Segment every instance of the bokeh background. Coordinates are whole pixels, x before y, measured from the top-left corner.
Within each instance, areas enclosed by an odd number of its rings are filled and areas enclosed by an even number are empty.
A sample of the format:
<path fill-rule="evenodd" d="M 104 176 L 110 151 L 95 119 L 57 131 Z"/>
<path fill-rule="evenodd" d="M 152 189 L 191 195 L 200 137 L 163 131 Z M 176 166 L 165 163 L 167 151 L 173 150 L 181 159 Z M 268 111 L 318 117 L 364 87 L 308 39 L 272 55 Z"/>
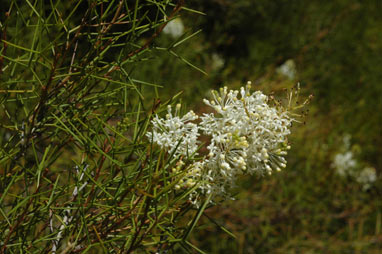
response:
<path fill-rule="evenodd" d="M 382 1 L 359 1 L 341 0 L 331 1 L 239 0 L 235 1 L 215 0 L 195 0 L 185 3 L 191 8 L 202 11 L 205 15 L 184 11 L 176 22 L 159 37 L 158 44 L 167 43 L 177 37 L 180 30 L 189 35 L 201 29 L 200 33 L 177 48 L 176 52 L 192 64 L 205 71 L 206 75 L 173 56 L 159 55 L 137 74 L 165 87 L 158 92 L 161 98 L 169 98 L 177 92 L 183 91 L 182 100 L 192 109 L 203 113 L 202 98 L 208 96 L 208 91 L 225 85 L 232 89 L 238 88 L 248 80 L 253 82 L 254 88 L 283 96 L 283 89 L 292 87 L 300 83 L 302 99 L 313 93 L 314 98 L 306 108 L 309 112 L 300 124 L 295 124 L 290 140 L 292 148 L 288 156 L 288 165 L 285 170 L 270 177 L 260 178 L 255 177 L 242 179 L 236 199 L 208 210 L 207 215 L 214 219 L 215 223 L 203 216 L 199 229 L 193 233 L 192 243 L 207 253 L 382 253 L 382 27 Z M 235 238 L 224 232 L 223 227 L 232 232 Z"/>

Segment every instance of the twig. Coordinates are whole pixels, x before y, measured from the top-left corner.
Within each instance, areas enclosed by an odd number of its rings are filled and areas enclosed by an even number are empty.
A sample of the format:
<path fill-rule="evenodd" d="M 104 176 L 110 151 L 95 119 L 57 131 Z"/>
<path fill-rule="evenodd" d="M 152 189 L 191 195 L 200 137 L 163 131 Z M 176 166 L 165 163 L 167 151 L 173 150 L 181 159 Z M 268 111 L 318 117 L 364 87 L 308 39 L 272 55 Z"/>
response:
<path fill-rule="evenodd" d="M 128 59 L 144 50 L 150 46 L 155 38 L 159 36 L 159 35 L 163 30 L 167 24 L 169 22 L 167 22 L 160 26 L 160 27 L 146 42 L 143 46 L 139 48 L 134 51 L 129 53 L 126 58 L 122 60 L 122 62 L 127 60 Z M 174 8 L 172 12 L 168 18 L 168 20 L 170 20 L 180 11 L 184 4 L 184 0 L 179 0 L 177 4 Z M 118 66 L 113 66 L 104 76 L 106 77 L 119 68 Z"/>
<path fill-rule="evenodd" d="M 68 208 L 64 210 L 65 215 L 63 219 L 63 222 L 60 227 L 58 231 L 56 239 L 52 240 L 53 243 L 51 251 L 52 254 L 55 254 L 58 248 L 60 240 L 61 240 L 63 236 L 62 235 L 65 228 L 73 219 L 74 215 L 70 216 L 71 212 L 71 208 Z M 73 191 L 71 201 L 74 201 L 77 197 L 79 192 L 84 188 L 85 188 L 89 181 L 85 181 L 81 186 L 79 189 L 76 185 Z M 52 233 L 54 232 L 53 227 L 53 214 L 51 209 L 50 214 L 50 229 Z M 79 182 L 81 182 L 87 169 L 89 165 L 87 164 L 86 164 L 80 177 L 78 181 Z M 77 174 L 79 174 L 78 167 L 77 165 L 76 168 Z"/>
<path fill-rule="evenodd" d="M 4 55 L 6 54 L 7 46 L 8 46 L 6 42 L 7 38 L 6 33 L 7 35 L 7 24 L 4 22 L 5 23 L 4 28 L 2 32 L 2 37 L 3 45 L 3 50 L 2 55 Z M 4 60 L 4 57 L 2 56 L 0 56 L 0 75 L 2 72 L 2 68 Z M 10 16 L 11 6 L 9 10 L 9 11 L 4 13 L 7 19 Z"/>

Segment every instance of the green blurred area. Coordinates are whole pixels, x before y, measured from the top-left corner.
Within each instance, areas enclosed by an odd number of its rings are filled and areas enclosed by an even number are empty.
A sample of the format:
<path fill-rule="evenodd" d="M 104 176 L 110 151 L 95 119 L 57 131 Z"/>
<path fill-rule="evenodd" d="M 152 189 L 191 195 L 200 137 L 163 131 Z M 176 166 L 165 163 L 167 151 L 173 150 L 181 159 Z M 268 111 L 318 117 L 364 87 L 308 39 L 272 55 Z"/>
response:
<path fill-rule="evenodd" d="M 382 1 L 282 1 L 251 0 L 228 1 L 194 1 L 189 2 L 190 7 L 205 12 L 205 16 L 185 12 L 181 17 L 188 35 L 202 28 L 203 32 L 174 50 L 209 74 L 206 76 L 171 57 L 158 56 L 153 62 L 159 75 L 153 73 L 152 64 L 148 65 L 142 76 L 165 86 L 159 93 L 162 98 L 183 90 L 183 100 L 192 108 L 203 112 L 202 97 L 208 96 L 208 91 L 224 85 L 236 89 L 249 79 L 255 84 L 254 88 L 283 95 L 283 89 L 292 87 L 299 81 L 304 99 L 310 94 L 314 95 L 312 102 L 306 107 L 310 112 L 304 120 L 306 124 L 296 124 L 291 135 L 292 149 L 288 156 L 288 166 L 284 171 L 261 179 L 255 177 L 244 179 L 236 201 L 226 203 L 208 211 L 208 215 L 237 236 L 235 240 L 205 217 L 192 243 L 208 253 L 382 253 L 382 247 L 382 35 Z M 376 168 L 377 180 L 366 192 L 354 178 L 338 176 L 332 166 L 335 155 L 341 152 L 344 135 L 351 135 L 351 146 L 357 150 L 356 159 L 360 165 Z M 280 68 L 285 62 L 294 63 L 295 73 L 293 78 L 281 74 Z M 169 43 L 170 37 L 164 34 L 157 43 Z"/>

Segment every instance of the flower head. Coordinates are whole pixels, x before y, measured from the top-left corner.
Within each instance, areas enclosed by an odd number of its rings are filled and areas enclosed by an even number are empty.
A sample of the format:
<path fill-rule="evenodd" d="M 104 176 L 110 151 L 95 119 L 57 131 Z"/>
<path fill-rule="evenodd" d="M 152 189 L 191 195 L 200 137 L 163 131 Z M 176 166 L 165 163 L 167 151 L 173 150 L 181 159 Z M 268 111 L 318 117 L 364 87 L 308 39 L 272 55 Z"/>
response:
<path fill-rule="evenodd" d="M 148 132 L 147 135 L 148 138 L 153 140 L 153 142 L 166 149 L 171 153 L 174 152 L 175 155 L 190 155 L 196 152 L 198 147 L 198 143 L 197 139 L 199 135 L 198 130 L 198 126 L 194 123 L 190 122 L 197 119 L 198 117 L 192 110 L 180 118 L 179 113 L 181 105 L 179 103 L 176 107 L 175 114 L 172 114 L 172 110 L 171 106 L 168 106 L 166 118 L 159 118 L 157 114 L 153 120 L 152 119 L 153 128 L 152 132 Z"/>
<path fill-rule="evenodd" d="M 207 147 L 209 154 L 205 161 L 205 170 L 214 185 L 218 185 L 219 188 L 214 188 L 215 191 L 221 191 L 217 195 L 226 195 L 227 191 L 235 185 L 235 180 L 238 175 L 258 173 L 270 173 L 274 170 L 278 171 L 286 166 L 286 161 L 283 156 L 287 154 L 286 150 L 290 147 L 287 144 L 287 137 L 290 133 L 290 127 L 292 119 L 288 116 L 288 112 L 280 108 L 271 107 L 268 103 L 268 97 L 259 91 L 252 93 L 250 91 L 251 85 L 249 81 L 246 87 L 239 90 L 232 90 L 228 91 L 227 87 L 221 88 L 219 92 L 215 91 L 212 92 L 212 100 L 204 100 L 205 104 L 213 108 L 217 114 L 204 114 L 201 118 L 200 129 L 204 134 L 211 136 L 211 142 Z"/>
<path fill-rule="evenodd" d="M 212 91 L 212 100 L 204 99 L 204 103 L 214 109 L 215 113 L 204 114 L 199 125 L 189 122 L 199 118 L 191 111 L 182 117 L 178 116 L 178 106 L 174 116 L 169 106 L 166 119 L 162 119 L 157 116 L 153 119 L 153 132 L 147 135 L 156 143 L 174 153 L 184 155 L 195 152 L 197 148 L 198 131 L 209 138 L 209 142 L 207 146 L 208 154 L 199 161 L 193 162 L 190 166 L 182 168 L 176 167 L 174 172 L 185 170 L 175 189 L 197 187 L 188 197 L 192 202 L 199 205 L 199 195 L 212 195 L 212 201 L 231 197 L 230 191 L 235 185 L 238 175 L 257 173 L 261 175 L 265 173 L 271 174 L 273 170 L 278 171 L 287 166 L 285 157 L 289 148 L 287 137 L 290 133 L 290 127 L 293 119 L 289 117 L 289 112 L 283 108 L 270 105 L 268 96 L 259 91 L 251 93 L 251 85 L 249 81 L 247 86 L 237 90 L 228 90 L 226 86 L 217 91 Z"/>
<path fill-rule="evenodd" d="M 287 137 L 290 133 L 290 127 L 292 119 L 288 116 L 288 112 L 282 109 L 270 106 L 268 103 L 268 97 L 259 91 L 250 94 L 250 82 L 246 87 L 242 87 L 240 91 L 227 91 L 226 87 L 220 90 L 220 93 L 213 92 L 213 100 L 203 100 L 206 104 L 214 108 L 218 114 L 205 114 L 201 118 L 200 128 L 204 134 L 212 136 L 211 143 L 208 147 L 211 153 L 215 155 L 215 160 L 219 161 L 220 154 L 224 154 L 230 167 L 224 167 L 235 171 L 248 170 L 249 173 L 256 173 L 271 172 L 272 168 L 276 169 L 284 167 L 286 162 L 282 155 L 286 155 L 287 145 Z M 227 175 L 237 174 L 232 172 Z"/>
<path fill-rule="evenodd" d="M 336 171 L 339 176 L 354 180 L 362 185 L 362 190 L 366 191 L 371 188 L 374 183 L 377 179 L 376 169 L 372 167 L 368 166 L 368 164 L 360 160 L 357 155 L 357 149 L 358 145 L 351 146 L 351 137 L 348 133 L 343 136 L 343 143 L 341 148 L 342 152 L 335 154 L 333 161 L 331 165 Z"/>
<path fill-rule="evenodd" d="M 376 170 L 375 168 L 371 167 L 366 167 L 361 171 L 356 179 L 358 183 L 362 184 L 363 191 L 364 190 L 368 190 L 377 179 Z"/>

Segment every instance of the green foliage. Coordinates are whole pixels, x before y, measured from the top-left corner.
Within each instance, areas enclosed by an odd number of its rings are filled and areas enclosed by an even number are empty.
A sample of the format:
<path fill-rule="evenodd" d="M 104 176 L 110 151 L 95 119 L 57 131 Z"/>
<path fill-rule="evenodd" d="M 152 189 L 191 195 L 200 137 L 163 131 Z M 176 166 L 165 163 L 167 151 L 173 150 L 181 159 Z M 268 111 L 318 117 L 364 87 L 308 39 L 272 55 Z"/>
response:
<path fill-rule="evenodd" d="M 192 219 L 193 207 L 183 199 L 186 193 L 172 191 L 175 184 L 167 173 L 177 160 L 154 148 L 145 136 L 152 113 L 161 111 L 170 101 L 153 101 L 149 94 L 155 94 L 160 86 L 134 73 L 137 68 L 160 50 L 174 54 L 172 47 L 178 46 L 189 38 L 185 37 L 166 48 L 154 44 L 167 22 L 178 15 L 183 3 L 166 1 L 10 1 L 4 8 L 8 12 L 2 13 L 1 28 L 2 33 L 0 56 L 1 86 L 0 96 L 1 106 L 1 128 L 0 239 L 0 253 L 143 253 L 176 248 L 190 249 L 194 248 L 187 240 L 205 206 L 195 212 L 196 218 Z"/>

